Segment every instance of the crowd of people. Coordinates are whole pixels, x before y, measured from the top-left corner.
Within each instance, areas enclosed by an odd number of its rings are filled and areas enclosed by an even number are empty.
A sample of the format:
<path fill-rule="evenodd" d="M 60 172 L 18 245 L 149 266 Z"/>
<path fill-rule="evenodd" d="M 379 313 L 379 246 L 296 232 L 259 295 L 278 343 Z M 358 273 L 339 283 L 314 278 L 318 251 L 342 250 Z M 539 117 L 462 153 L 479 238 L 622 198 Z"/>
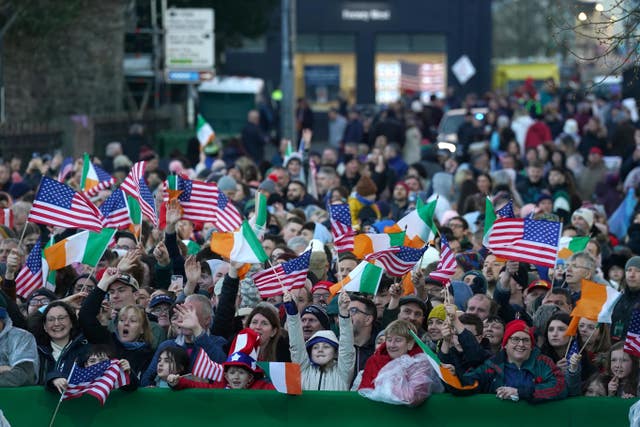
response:
<path fill-rule="evenodd" d="M 64 174 L 60 152 L 33 158 L 24 169 L 18 157 L 0 164 L 0 207 L 12 211 L 13 226 L 0 225 L 0 387 L 40 385 L 53 392 L 64 392 L 73 363 L 86 366 L 117 358 L 131 377 L 130 391 L 138 387 L 273 389 L 256 361 L 299 363 L 304 390 L 352 390 L 379 401 L 417 405 L 434 392 L 491 393 L 502 399 L 541 402 L 573 396 L 638 397 L 639 359 L 622 348 L 640 297 L 640 211 L 633 211 L 640 175 L 640 123 L 634 103 L 619 98 L 559 89 L 549 80 L 539 90 L 529 81 L 513 94 L 436 98 L 425 104 L 417 100 L 400 101 L 366 117 L 355 107 L 341 106 L 329 112 L 330 142 L 319 151 L 308 127 L 313 116 L 299 110 L 300 150 L 290 151 L 285 140 L 271 160 L 264 159 L 258 129 L 230 145 L 205 148 L 195 160 L 175 152 L 171 159 L 160 159 L 151 145 L 142 145 L 136 157 L 124 155 L 122 143 L 110 143 L 105 155 L 92 158 L 121 183 L 135 160 L 146 161 L 145 178 L 160 210 L 167 175 L 176 174 L 214 183 L 247 219 L 255 215 L 255 192 L 264 193 L 268 207 L 267 225 L 260 241 L 273 266 L 293 259 L 314 245 L 305 285 L 263 300 L 253 281 L 253 274 L 270 266 L 255 264 L 247 273 L 239 263 L 219 257 L 208 245 L 215 226 L 182 219 L 179 205 L 165 205 L 166 224 L 160 230 L 144 220 L 140 234 L 120 229 L 95 270 L 78 263 L 56 271 L 54 287 L 38 289 L 25 299 L 16 295 L 16 278 L 34 244 L 69 237 L 75 230 L 47 227 L 26 221 L 41 176 L 59 177 L 78 190 L 83 162 L 79 160 Z M 353 227 L 359 233 L 384 233 L 421 203 L 437 199 L 434 218 L 439 234 L 433 243 L 437 249 L 443 236 L 455 254 L 456 270 L 449 284 L 431 276 L 441 256 L 430 249 L 404 280 L 384 275 L 375 295 L 341 292 L 334 296 L 331 287 L 354 270 L 362 259 L 352 252 L 337 253 L 333 245 L 328 204 L 348 203 Z M 497 209 L 512 202 L 515 216 L 562 222 L 562 236 L 588 236 L 587 246 L 550 269 L 497 257 L 482 246 L 487 195 Z M 612 324 L 585 317 L 573 320 L 570 314 L 580 298 L 583 278 L 623 293 L 613 310 Z M 446 110 L 485 107 L 487 114 L 467 114 L 458 131 L 456 152 L 438 149 L 436 128 Z M 223 376 L 214 382 L 190 376 L 200 349 L 225 368 Z M 444 368 L 461 381 L 458 387 L 443 382 L 428 361 L 423 346 L 438 356 Z M 99 206 L 112 191 L 107 188 L 92 198 Z M 613 215 L 632 198 L 626 219 Z M 565 335 L 572 321 L 579 321 L 576 337 Z M 237 334 L 253 337 L 240 349 Z M 249 121 L 257 127 L 261 116 L 252 110 Z"/>

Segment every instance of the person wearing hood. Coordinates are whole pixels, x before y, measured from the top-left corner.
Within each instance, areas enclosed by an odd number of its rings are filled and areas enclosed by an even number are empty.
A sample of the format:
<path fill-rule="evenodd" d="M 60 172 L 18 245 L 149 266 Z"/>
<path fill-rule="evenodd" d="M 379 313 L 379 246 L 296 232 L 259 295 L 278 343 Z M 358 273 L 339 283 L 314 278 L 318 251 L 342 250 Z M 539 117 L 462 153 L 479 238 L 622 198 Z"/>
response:
<path fill-rule="evenodd" d="M 14 387 L 32 385 L 36 384 L 39 365 L 39 361 L 36 343 L 34 336 L 29 332 L 13 326 L 12 321 L 7 312 L 8 302 L 2 293 L 0 293 L 0 387 Z"/>
<path fill-rule="evenodd" d="M 285 291 L 283 297 L 287 318 L 287 324 L 289 333 L 291 358 L 292 362 L 300 364 L 303 390 L 348 391 L 353 378 L 355 363 L 355 351 L 352 325 L 349 306 L 351 300 L 346 292 L 341 292 L 338 297 L 340 338 L 339 340 L 331 330 L 324 329 L 316 332 L 305 342 L 303 336 L 302 326 L 296 305 L 290 292 Z"/>

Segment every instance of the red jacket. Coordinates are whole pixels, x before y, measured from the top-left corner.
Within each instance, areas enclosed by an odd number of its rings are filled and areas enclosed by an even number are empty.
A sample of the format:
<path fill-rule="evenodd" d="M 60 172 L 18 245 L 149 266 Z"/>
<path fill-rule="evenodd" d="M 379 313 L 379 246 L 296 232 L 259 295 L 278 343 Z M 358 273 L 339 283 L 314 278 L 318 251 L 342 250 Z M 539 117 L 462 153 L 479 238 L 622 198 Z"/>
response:
<path fill-rule="evenodd" d="M 372 356 L 366 362 L 360 385 L 357 389 L 371 388 L 375 388 L 374 381 L 381 369 L 392 360 L 386 349 L 386 343 L 382 343 Z M 413 356 L 422 352 L 419 346 L 415 345 L 408 353 L 409 356 Z"/>
<path fill-rule="evenodd" d="M 551 132 L 548 126 L 544 122 L 537 120 L 528 128 L 525 139 L 525 149 L 535 148 L 539 145 L 549 142 L 553 140 Z"/>
<path fill-rule="evenodd" d="M 226 379 L 210 383 L 199 381 L 192 380 L 182 376 L 179 380 L 177 385 L 172 388 L 178 390 L 192 388 L 200 388 L 223 389 L 227 388 L 228 386 Z M 261 379 L 257 379 L 247 388 L 250 389 L 275 390 L 274 386 L 269 382 L 265 381 Z"/>

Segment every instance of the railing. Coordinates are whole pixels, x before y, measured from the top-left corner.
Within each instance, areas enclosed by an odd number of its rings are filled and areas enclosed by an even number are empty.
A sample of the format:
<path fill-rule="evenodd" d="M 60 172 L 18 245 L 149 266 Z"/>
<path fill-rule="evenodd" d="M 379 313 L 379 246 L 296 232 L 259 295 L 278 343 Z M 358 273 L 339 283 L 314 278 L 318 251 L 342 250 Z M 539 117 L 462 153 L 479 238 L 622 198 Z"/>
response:
<path fill-rule="evenodd" d="M 260 427 L 283 426 L 307 427 L 318 426 L 327 427 L 384 426 L 399 427 L 500 426 L 519 427 L 590 426 L 607 427 L 628 426 L 628 410 L 637 399 L 579 397 L 535 405 L 522 401 L 516 402 L 499 400 L 493 395 L 478 395 L 467 397 L 457 397 L 447 394 L 432 395 L 422 406 L 415 408 L 396 406 L 370 401 L 353 392 L 305 392 L 300 396 L 283 395 L 273 391 L 229 390 L 211 390 L 207 389 L 176 391 L 165 389 L 140 389 L 134 392 L 114 391 L 102 408 L 95 398 L 88 396 L 62 402 L 54 426 L 195 426 L 202 425 L 239 427 L 244 426 Z M 0 388 L 0 408 L 13 427 L 32 426 L 48 426 L 59 396 L 40 387 L 19 388 Z"/>

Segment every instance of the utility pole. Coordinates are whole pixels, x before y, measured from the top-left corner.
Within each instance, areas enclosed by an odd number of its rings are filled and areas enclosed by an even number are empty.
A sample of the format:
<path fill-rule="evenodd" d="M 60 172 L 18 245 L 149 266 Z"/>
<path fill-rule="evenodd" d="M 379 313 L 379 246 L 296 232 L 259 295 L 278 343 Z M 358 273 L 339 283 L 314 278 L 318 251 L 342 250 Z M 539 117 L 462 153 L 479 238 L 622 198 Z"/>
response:
<path fill-rule="evenodd" d="M 283 95 L 281 106 L 281 132 L 282 138 L 288 139 L 293 141 L 296 135 L 295 130 L 294 86 L 293 57 L 296 30 L 295 25 L 295 0 L 281 0 L 281 31 L 282 45 L 281 68 L 281 87 Z"/>

